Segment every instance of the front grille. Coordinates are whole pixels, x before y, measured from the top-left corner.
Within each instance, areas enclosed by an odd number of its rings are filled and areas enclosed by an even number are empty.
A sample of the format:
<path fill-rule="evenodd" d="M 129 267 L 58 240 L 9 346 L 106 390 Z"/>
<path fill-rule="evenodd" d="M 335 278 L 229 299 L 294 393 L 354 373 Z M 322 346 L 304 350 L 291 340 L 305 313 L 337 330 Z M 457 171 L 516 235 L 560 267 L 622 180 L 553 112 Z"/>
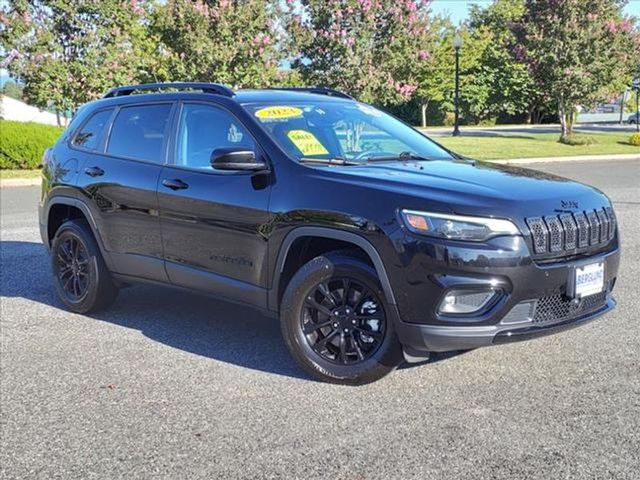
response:
<path fill-rule="evenodd" d="M 593 249 L 593 247 L 602 247 L 612 240 L 616 231 L 616 221 L 614 213 L 610 206 L 602 209 L 580 212 L 527 218 L 526 222 L 530 230 L 535 254 L 541 256 L 566 256 L 578 253 L 583 249 Z"/>
<path fill-rule="evenodd" d="M 533 324 L 540 325 L 558 322 L 575 318 L 597 310 L 601 308 L 605 305 L 607 298 L 607 291 L 582 298 L 576 302 L 560 294 L 542 297 L 537 302 L 533 319 Z"/>

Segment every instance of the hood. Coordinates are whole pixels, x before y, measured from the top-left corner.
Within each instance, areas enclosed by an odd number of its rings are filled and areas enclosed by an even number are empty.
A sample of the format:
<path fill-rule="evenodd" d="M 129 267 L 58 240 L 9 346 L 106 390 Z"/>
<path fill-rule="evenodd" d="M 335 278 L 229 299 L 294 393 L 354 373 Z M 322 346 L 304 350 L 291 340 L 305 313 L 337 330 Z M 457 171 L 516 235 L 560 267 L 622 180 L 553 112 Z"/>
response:
<path fill-rule="evenodd" d="M 609 205 L 609 201 L 603 193 L 592 187 L 561 177 L 526 168 L 484 162 L 435 160 L 418 162 L 412 161 L 375 163 L 354 167 L 341 167 L 334 170 L 345 181 L 365 184 L 415 198 L 414 204 L 403 208 L 432 208 L 436 202 L 440 211 L 447 207 L 455 214 L 484 215 L 516 217 L 546 215 L 558 211 L 580 211 L 598 208 Z"/>

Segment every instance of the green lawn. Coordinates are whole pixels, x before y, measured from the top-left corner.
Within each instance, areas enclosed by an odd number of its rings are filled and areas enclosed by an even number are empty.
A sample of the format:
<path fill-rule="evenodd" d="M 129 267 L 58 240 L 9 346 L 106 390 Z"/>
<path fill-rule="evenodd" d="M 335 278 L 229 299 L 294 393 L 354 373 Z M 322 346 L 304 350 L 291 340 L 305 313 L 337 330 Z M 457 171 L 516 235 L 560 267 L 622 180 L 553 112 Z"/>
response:
<path fill-rule="evenodd" d="M 34 170 L 28 170 L 0 169 L 0 178 L 3 179 L 26 178 L 28 179 L 33 178 L 38 178 L 41 174 L 41 170 L 38 169 Z"/>
<path fill-rule="evenodd" d="M 575 146 L 566 145 L 558 142 L 558 134 L 541 134 L 531 133 L 497 134 L 493 136 L 466 136 L 458 137 L 433 137 L 436 141 L 456 152 L 480 160 L 489 160 L 521 158 L 613 154 L 640 154 L 640 147 L 634 146 L 627 143 L 630 133 L 592 133 L 578 135 L 592 137 L 594 141 L 593 145 Z"/>

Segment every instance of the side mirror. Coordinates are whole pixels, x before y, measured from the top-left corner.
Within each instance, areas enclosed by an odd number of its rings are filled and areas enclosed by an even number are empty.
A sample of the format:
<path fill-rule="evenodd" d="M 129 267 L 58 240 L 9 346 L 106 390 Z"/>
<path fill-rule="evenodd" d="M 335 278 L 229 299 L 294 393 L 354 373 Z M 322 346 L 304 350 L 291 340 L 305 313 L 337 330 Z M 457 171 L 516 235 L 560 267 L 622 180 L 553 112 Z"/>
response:
<path fill-rule="evenodd" d="M 265 162 L 257 161 L 254 151 L 244 149 L 235 147 L 216 148 L 212 153 L 210 161 L 212 168 L 219 170 L 252 171 L 266 170 L 267 166 Z"/>

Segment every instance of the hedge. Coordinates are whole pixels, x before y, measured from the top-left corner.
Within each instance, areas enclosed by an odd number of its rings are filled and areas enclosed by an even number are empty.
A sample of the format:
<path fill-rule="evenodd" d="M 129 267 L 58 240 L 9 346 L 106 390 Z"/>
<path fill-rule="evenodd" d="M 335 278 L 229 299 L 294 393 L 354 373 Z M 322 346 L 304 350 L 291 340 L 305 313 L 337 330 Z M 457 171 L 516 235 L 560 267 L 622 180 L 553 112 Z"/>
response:
<path fill-rule="evenodd" d="M 59 127 L 29 122 L 21 122 L 0 120 L 0 169 L 34 169 L 40 166 L 45 149 L 53 145 L 64 129 Z"/>

